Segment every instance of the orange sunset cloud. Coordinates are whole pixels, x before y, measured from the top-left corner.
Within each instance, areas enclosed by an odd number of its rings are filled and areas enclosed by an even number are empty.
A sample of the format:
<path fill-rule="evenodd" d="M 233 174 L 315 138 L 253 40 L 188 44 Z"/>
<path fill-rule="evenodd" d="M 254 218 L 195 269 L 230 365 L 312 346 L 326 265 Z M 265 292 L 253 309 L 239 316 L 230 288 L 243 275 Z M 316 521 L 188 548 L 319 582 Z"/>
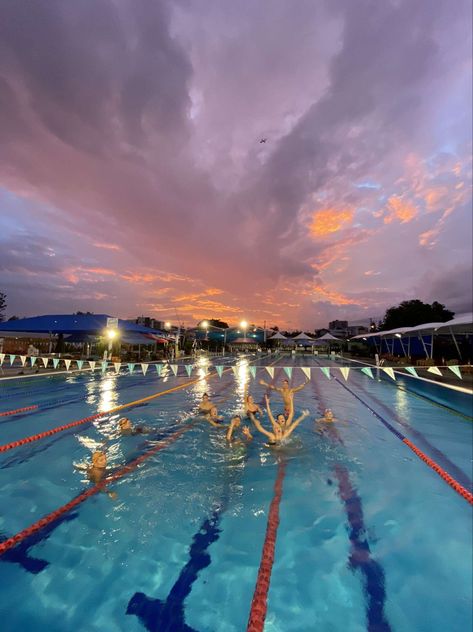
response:
<path fill-rule="evenodd" d="M 312 216 L 312 222 L 310 226 L 310 232 L 313 237 L 318 238 L 334 233 L 352 224 L 354 215 L 354 210 L 352 209 L 339 210 L 328 208 L 315 212 Z"/>

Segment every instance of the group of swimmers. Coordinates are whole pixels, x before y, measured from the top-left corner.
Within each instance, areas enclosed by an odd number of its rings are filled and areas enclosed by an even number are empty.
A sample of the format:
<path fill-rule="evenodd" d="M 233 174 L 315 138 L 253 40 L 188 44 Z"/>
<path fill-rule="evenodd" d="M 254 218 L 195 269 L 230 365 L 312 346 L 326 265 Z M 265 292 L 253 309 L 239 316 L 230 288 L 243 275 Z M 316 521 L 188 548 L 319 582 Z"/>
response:
<path fill-rule="evenodd" d="M 202 396 L 198 412 L 211 426 L 226 429 L 226 439 L 229 444 L 248 442 L 254 438 L 249 425 L 243 425 L 242 417 L 246 417 L 251 422 L 251 426 L 267 438 L 267 447 L 279 447 L 286 441 L 297 427 L 309 414 L 309 410 L 304 409 L 299 417 L 294 420 L 294 394 L 302 389 L 307 385 L 308 381 L 296 387 L 290 387 L 289 382 L 286 378 L 281 387 L 277 387 L 260 380 L 260 384 L 281 394 L 284 406 L 284 412 L 275 416 L 270 406 L 270 398 L 265 394 L 266 410 L 271 427 L 270 431 L 260 423 L 264 413 L 251 394 L 246 394 L 244 415 L 233 415 L 228 425 L 224 423 L 224 419 L 219 416 L 218 409 L 211 401 L 207 393 Z M 107 467 L 107 456 L 103 450 L 97 450 L 92 454 L 91 463 L 86 465 L 76 465 L 77 469 L 85 469 L 90 481 L 97 484 L 105 478 Z M 155 433 L 154 429 L 143 426 L 134 426 L 128 417 L 121 417 L 116 424 L 121 436 L 129 436 Z M 335 419 L 331 410 L 326 408 L 323 417 L 316 421 L 333 422 Z M 111 498 L 116 498 L 116 494 L 112 492 L 107 492 Z"/>
<path fill-rule="evenodd" d="M 265 395 L 266 410 L 271 426 L 270 431 L 261 424 L 261 419 L 264 413 L 251 394 L 245 395 L 245 415 L 251 423 L 253 427 L 268 439 L 267 447 L 276 447 L 281 446 L 297 427 L 309 414 L 309 410 L 305 409 L 299 417 L 294 420 L 294 394 L 302 389 L 307 385 L 308 381 L 296 387 L 290 387 L 289 382 L 286 378 L 281 387 L 274 386 L 260 379 L 260 384 L 281 394 L 284 406 L 284 413 L 279 414 L 275 417 L 271 409 L 269 397 Z M 204 393 L 199 406 L 199 412 L 209 424 L 215 427 L 224 427 L 226 431 L 226 439 L 230 444 L 234 441 L 239 430 L 244 441 L 251 441 L 253 437 L 249 425 L 242 425 L 242 416 L 237 414 L 232 417 L 228 426 L 224 424 L 224 419 L 219 416 L 217 407 L 210 400 L 208 394 Z M 323 417 L 316 421 L 334 422 L 334 417 L 331 409 L 326 409 Z M 238 437 L 237 441 L 242 442 Z"/>

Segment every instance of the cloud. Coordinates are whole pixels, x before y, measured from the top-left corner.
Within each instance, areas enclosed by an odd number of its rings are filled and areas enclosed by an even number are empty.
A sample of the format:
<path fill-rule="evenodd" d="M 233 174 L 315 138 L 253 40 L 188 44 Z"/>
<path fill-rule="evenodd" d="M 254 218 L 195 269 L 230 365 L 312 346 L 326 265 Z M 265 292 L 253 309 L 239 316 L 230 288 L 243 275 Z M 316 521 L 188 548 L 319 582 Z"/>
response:
<path fill-rule="evenodd" d="M 340 210 L 332 209 L 324 209 L 314 212 L 312 218 L 312 222 L 310 226 L 310 232 L 313 237 L 318 238 L 338 232 L 343 228 L 352 224 L 354 216 L 354 212 L 353 209 Z"/>
<path fill-rule="evenodd" d="M 387 206 L 387 213 L 384 217 L 384 223 L 388 224 L 396 220 L 400 221 L 402 223 L 406 223 L 412 221 L 417 216 L 418 212 L 416 208 L 411 202 L 403 200 L 403 199 L 397 196 L 392 196 L 388 199 Z"/>

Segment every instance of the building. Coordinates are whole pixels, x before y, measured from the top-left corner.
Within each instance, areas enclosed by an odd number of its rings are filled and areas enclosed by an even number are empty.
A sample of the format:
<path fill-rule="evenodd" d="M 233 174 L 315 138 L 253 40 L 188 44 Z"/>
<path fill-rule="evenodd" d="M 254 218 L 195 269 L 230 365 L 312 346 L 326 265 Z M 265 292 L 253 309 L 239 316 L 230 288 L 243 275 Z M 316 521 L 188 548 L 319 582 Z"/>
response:
<path fill-rule="evenodd" d="M 348 329 L 348 321 L 342 320 L 334 320 L 329 323 L 329 333 L 334 336 L 338 338 L 346 338 L 349 336 Z"/>

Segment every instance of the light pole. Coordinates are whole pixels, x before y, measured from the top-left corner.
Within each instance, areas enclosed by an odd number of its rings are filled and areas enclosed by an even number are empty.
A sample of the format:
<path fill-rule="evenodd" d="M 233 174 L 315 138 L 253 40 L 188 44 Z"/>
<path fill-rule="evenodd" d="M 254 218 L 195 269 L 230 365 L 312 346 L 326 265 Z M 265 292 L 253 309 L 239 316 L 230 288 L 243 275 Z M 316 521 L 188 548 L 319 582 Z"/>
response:
<path fill-rule="evenodd" d="M 117 336 L 117 330 L 112 328 L 110 328 L 106 330 L 106 335 L 108 339 L 108 355 L 111 359 L 112 353 L 113 343 L 115 339 Z"/>

